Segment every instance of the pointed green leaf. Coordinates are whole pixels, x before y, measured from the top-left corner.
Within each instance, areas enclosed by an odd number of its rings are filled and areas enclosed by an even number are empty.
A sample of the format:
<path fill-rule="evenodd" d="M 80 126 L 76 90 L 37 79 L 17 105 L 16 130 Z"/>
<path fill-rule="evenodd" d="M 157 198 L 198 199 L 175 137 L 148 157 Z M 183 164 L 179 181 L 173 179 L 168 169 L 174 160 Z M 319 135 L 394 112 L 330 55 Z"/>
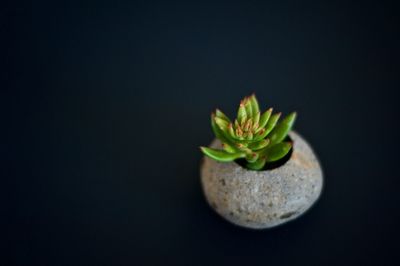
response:
<path fill-rule="evenodd" d="M 218 109 L 216 109 L 216 117 L 218 117 L 228 122 L 229 123 L 230 123 L 230 119 L 221 111 Z"/>
<path fill-rule="evenodd" d="M 245 98 L 244 102 L 245 106 L 245 108 L 247 116 L 248 119 L 253 117 L 253 111 L 252 104 L 249 98 Z"/>
<path fill-rule="evenodd" d="M 296 115 L 295 111 L 284 118 L 274 129 L 271 133 L 269 137 L 272 145 L 278 143 L 279 143 L 284 140 L 291 129 L 293 125 L 296 118 Z"/>
<path fill-rule="evenodd" d="M 207 156 L 215 160 L 222 162 L 228 162 L 232 161 L 236 159 L 245 157 L 245 155 L 246 154 L 237 152 L 238 153 L 229 153 L 225 151 L 206 147 L 200 147 L 201 151 Z"/>
<path fill-rule="evenodd" d="M 270 143 L 269 139 L 262 139 L 262 140 L 255 142 L 249 144 L 248 147 L 249 149 L 253 150 L 253 151 L 262 149 L 266 147 L 267 145 L 268 147 L 269 141 Z"/>
<path fill-rule="evenodd" d="M 233 126 L 234 125 L 230 124 L 228 126 L 228 132 L 232 138 L 237 139 L 237 137 L 233 128 Z"/>
<path fill-rule="evenodd" d="M 260 152 L 260 154 L 266 157 L 267 162 L 271 162 L 276 161 L 284 157 L 290 150 L 292 146 L 293 145 L 289 142 L 282 142 L 271 146 L 269 146 Z"/>
<path fill-rule="evenodd" d="M 220 140 L 222 141 L 220 142 L 226 142 L 224 137 L 222 133 L 222 131 L 217 125 L 215 121 L 215 115 L 213 112 L 211 115 L 211 126 L 215 136 Z"/>
<path fill-rule="evenodd" d="M 255 170 L 260 170 L 265 166 L 266 162 L 266 158 L 262 157 L 259 157 L 257 161 L 250 163 L 250 162 L 246 165 L 248 169 Z"/>
<path fill-rule="evenodd" d="M 281 116 L 281 113 L 277 113 L 277 114 L 272 115 L 267 123 L 267 125 L 265 127 L 267 135 L 274 129 L 278 121 Z"/>
<path fill-rule="evenodd" d="M 258 112 L 259 114 L 259 105 L 256 97 L 255 94 L 252 94 L 250 97 L 251 107 L 252 105 L 252 110 L 253 118 Z"/>
<path fill-rule="evenodd" d="M 240 124 L 241 123 L 247 119 L 247 116 L 245 106 L 242 101 L 240 104 L 237 114 L 237 120 Z"/>
<path fill-rule="evenodd" d="M 226 131 L 228 127 L 229 124 L 230 123 L 225 120 L 219 117 L 215 116 L 215 118 L 214 118 L 216 123 L 220 128 L 222 131 Z"/>
<path fill-rule="evenodd" d="M 265 126 L 264 131 L 261 135 L 259 135 L 257 139 L 264 139 L 274 128 L 281 115 L 281 113 L 277 113 L 277 114 L 272 115 L 268 121 L 267 125 Z"/>
<path fill-rule="evenodd" d="M 261 115 L 259 123 L 259 127 L 260 129 L 265 127 L 272 113 L 273 108 L 270 108 Z"/>
<path fill-rule="evenodd" d="M 215 120 L 215 116 L 213 113 L 211 116 L 211 126 L 215 136 L 223 143 L 226 143 L 230 145 L 230 146 L 234 146 L 235 144 L 230 139 L 226 137 L 226 135 L 220 128 L 216 123 Z"/>

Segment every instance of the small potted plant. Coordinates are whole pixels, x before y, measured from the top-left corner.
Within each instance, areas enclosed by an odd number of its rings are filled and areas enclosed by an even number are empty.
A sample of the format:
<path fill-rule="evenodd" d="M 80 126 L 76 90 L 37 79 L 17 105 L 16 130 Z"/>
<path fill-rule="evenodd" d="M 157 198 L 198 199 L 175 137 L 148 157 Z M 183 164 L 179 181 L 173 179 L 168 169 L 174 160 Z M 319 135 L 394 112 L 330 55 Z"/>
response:
<path fill-rule="evenodd" d="M 272 107 L 261 114 L 256 96 L 254 94 L 240 101 L 236 119 L 232 121 L 222 112 L 218 109 L 211 116 L 211 126 L 216 138 L 209 147 L 200 147 L 205 156 L 201 168 L 201 178 L 203 190 L 206 198 L 211 207 L 219 214 L 232 223 L 249 228 L 261 229 L 273 227 L 294 219 L 309 209 L 318 198 L 322 190 L 323 180 L 322 170 L 316 157 L 309 144 L 298 134 L 291 130 L 296 118 L 296 113 L 291 113 L 279 122 L 281 113 L 273 113 Z"/>

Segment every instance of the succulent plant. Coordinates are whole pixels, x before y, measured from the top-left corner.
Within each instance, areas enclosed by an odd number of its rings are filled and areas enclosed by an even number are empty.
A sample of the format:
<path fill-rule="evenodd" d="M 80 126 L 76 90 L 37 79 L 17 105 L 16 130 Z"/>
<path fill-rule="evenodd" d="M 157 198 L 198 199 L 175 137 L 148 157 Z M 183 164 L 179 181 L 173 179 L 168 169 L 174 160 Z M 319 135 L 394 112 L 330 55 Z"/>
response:
<path fill-rule="evenodd" d="M 289 152 L 293 145 L 290 141 L 285 141 L 286 137 L 293 125 L 297 114 L 294 112 L 285 117 L 282 121 L 278 123 L 281 113 L 272 114 L 274 109 L 270 108 L 261 114 L 259 108 L 259 104 L 254 94 L 244 98 L 240 103 L 237 114 L 237 118 L 232 122 L 223 112 L 218 109 L 211 116 L 211 124 L 214 134 L 222 143 L 223 150 L 214 149 L 207 147 L 200 147 L 202 152 L 207 156 L 215 160 L 222 162 L 230 162 L 239 159 L 245 159 L 247 168 L 253 170 L 262 170 L 267 163 L 276 161 L 284 157 Z"/>

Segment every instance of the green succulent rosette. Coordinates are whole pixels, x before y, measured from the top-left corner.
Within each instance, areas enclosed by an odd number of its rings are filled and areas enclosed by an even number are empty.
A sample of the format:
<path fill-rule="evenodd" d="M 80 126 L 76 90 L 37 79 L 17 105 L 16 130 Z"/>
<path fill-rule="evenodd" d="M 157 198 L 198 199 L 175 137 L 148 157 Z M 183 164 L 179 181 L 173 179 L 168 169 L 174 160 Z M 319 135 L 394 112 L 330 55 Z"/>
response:
<path fill-rule="evenodd" d="M 289 152 L 292 147 L 292 143 L 285 140 L 294 123 L 296 116 L 295 112 L 288 115 L 278 123 L 282 113 L 273 114 L 273 109 L 270 108 L 261 114 L 256 96 L 254 94 L 244 98 L 240 103 L 238 110 L 236 119 L 232 122 L 223 112 L 217 109 L 211 116 L 211 123 L 212 129 L 216 137 L 221 141 L 223 148 L 222 150 L 205 147 L 200 147 L 202 152 L 207 156 L 215 160 L 222 162 L 230 162 L 241 158 L 246 160 L 246 168 L 253 170 L 262 170 L 267 163 L 276 161 L 283 158 Z"/>

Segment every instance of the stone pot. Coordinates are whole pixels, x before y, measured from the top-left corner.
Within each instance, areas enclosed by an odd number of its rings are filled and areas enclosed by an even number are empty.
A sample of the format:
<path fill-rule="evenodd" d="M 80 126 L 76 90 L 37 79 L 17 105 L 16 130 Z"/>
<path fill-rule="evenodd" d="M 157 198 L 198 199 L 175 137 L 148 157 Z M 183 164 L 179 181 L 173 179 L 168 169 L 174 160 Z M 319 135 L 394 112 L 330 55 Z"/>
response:
<path fill-rule="evenodd" d="M 289 135 L 293 142 L 293 151 L 287 162 L 276 168 L 269 170 L 257 171 L 245 169 L 235 162 L 221 163 L 205 156 L 201 168 L 201 180 L 204 193 L 209 205 L 220 215 L 227 220 L 237 225 L 249 228 L 258 229 L 270 228 L 287 222 L 297 218 L 310 208 L 320 196 L 323 184 L 323 174 L 319 163 L 309 144 L 298 134 L 292 131 Z M 220 140 L 214 140 L 209 147 L 221 148 Z"/>

